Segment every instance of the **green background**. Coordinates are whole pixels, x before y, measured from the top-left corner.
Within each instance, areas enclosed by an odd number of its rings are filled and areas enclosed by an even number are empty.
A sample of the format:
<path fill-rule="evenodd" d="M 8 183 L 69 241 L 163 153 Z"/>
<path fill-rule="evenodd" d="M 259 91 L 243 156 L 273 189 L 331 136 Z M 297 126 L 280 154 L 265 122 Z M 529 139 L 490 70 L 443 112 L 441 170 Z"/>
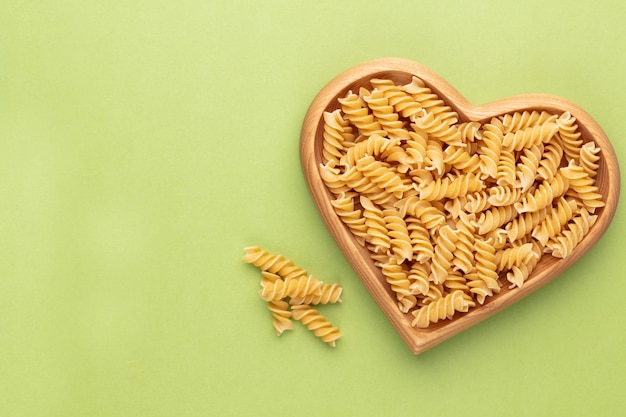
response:
<path fill-rule="evenodd" d="M 620 161 L 626 160 L 626 54 L 626 4 L 622 1 L 301 1 L 185 0 L 181 1 L 77 0 L 46 2 L 3 0 L 0 4 L 0 416 L 239 416 L 406 415 L 449 416 L 622 415 L 626 410 L 626 303 L 624 205 L 619 206 L 613 223 L 595 247 L 556 280 L 515 305 L 419 356 L 412 355 L 346 263 L 316 211 L 299 166 L 299 132 L 306 110 L 319 89 L 341 71 L 369 59 L 393 56 L 419 61 L 445 78 L 476 105 L 519 93 L 555 93 L 579 104 L 597 120 L 611 140 Z M 344 286 L 343 303 L 319 308 L 345 335 L 332 350 L 298 323 L 293 331 L 276 338 L 266 306 L 258 295 L 259 273 L 241 260 L 244 246 L 255 245 L 286 255 L 323 280 Z"/>

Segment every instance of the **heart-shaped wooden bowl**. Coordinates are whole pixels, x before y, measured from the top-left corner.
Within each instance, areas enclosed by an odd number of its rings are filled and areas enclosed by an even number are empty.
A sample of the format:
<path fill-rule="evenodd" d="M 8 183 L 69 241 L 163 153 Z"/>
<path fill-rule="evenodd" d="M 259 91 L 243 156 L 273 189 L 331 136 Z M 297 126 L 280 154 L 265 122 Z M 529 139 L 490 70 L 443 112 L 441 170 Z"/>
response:
<path fill-rule="evenodd" d="M 616 210 L 620 186 L 619 166 L 612 146 L 604 132 L 592 117 L 576 104 L 556 96 L 539 94 L 521 95 L 482 105 L 471 105 L 459 92 L 431 70 L 415 62 L 397 58 L 383 58 L 363 63 L 347 70 L 330 81 L 315 97 L 307 113 L 302 127 L 300 148 L 302 168 L 311 193 L 319 212 L 341 250 L 362 282 L 413 353 L 418 354 L 462 331 L 528 295 L 553 279 L 583 256 L 598 240 L 608 227 Z M 504 288 L 483 304 L 472 308 L 467 313 L 457 314 L 450 320 L 443 320 L 425 329 L 412 327 L 413 315 L 399 311 L 396 298 L 381 271 L 375 264 L 366 248 L 357 243 L 354 236 L 337 215 L 331 202 L 334 196 L 327 188 L 320 174 L 320 165 L 323 160 L 323 148 L 324 112 L 341 108 L 338 99 L 345 96 L 348 91 L 358 91 L 362 87 L 371 88 L 369 81 L 374 78 L 388 79 L 399 85 L 410 83 L 413 76 L 417 76 L 453 110 L 458 113 L 460 121 L 475 121 L 483 123 L 495 117 L 514 112 L 538 110 L 559 114 L 567 111 L 576 118 L 584 142 L 593 140 L 601 150 L 596 185 L 606 205 L 597 211 L 598 218 L 588 233 L 568 257 L 561 259 L 550 256 L 542 256 L 536 267 L 521 288 Z"/>

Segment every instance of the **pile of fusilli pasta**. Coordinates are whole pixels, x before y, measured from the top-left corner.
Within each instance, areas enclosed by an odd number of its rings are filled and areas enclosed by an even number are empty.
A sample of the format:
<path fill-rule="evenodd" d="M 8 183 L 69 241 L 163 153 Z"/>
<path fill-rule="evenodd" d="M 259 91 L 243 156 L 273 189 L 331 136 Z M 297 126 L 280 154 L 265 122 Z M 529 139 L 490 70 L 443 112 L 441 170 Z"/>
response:
<path fill-rule="evenodd" d="M 272 323 L 277 335 L 281 335 L 284 331 L 293 329 L 292 319 L 300 321 L 319 338 L 334 348 L 336 340 L 343 335 L 338 328 L 324 318 L 312 305 L 327 304 L 341 302 L 342 287 L 337 284 L 327 284 L 310 275 L 303 269 L 281 255 L 273 254 L 256 246 L 245 247 L 244 262 L 252 264 L 261 270 L 261 289 L 259 293 L 262 299 L 266 301 L 273 318 Z"/>
<path fill-rule="evenodd" d="M 595 210 L 605 205 L 595 182 L 601 152 L 595 143 L 583 141 L 575 118 L 569 113 L 555 114 L 545 111 L 522 111 L 503 115 L 484 122 L 465 121 L 417 76 L 409 84 L 399 85 L 388 79 L 372 78 L 369 89 L 363 87 L 338 99 L 337 110 L 324 112 L 322 162 L 319 172 L 330 193 L 335 211 L 360 245 L 365 246 L 395 295 L 400 311 L 414 315 L 413 326 L 423 328 L 484 303 L 506 286 L 513 288 L 522 286 L 544 254 L 562 258 L 568 256 L 596 221 Z"/>

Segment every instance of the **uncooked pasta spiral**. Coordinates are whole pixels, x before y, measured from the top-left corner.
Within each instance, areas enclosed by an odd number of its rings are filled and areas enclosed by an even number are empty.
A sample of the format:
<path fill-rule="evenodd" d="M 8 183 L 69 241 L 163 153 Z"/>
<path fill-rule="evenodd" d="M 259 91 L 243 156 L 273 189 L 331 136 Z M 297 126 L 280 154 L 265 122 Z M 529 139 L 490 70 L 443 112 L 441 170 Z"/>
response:
<path fill-rule="evenodd" d="M 431 275 L 432 281 L 436 284 L 442 283 L 446 278 L 451 268 L 454 250 L 458 239 L 457 234 L 450 226 L 446 224 L 440 228 L 433 247 L 433 255 L 431 263 Z"/>
<path fill-rule="evenodd" d="M 418 128 L 423 130 L 435 138 L 436 138 L 449 145 L 456 146 L 463 146 L 462 136 L 460 131 L 444 121 L 441 116 L 437 116 L 432 113 L 424 111 L 422 116 L 412 118 L 413 122 Z"/>
<path fill-rule="evenodd" d="M 579 199 L 589 212 L 593 213 L 598 208 L 604 207 L 605 203 L 602 199 L 602 195 L 598 192 L 599 190 L 594 181 L 584 169 L 573 160 L 570 160 L 568 166 L 561 169 L 562 175 L 568 180 L 570 189 L 567 194 L 571 195 Z"/>
<path fill-rule="evenodd" d="M 355 166 L 357 161 L 367 155 L 372 156 L 376 158 L 385 159 L 385 152 L 390 149 L 395 147 L 399 147 L 399 140 L 395 139 L 394 140 L 381 136 L 377 134 L 373 134 L 362 141 L 347 149 L 343 155 L 341 156 L 338 164 L 347 167 Z"/>
<path fill-rule="evenodd" d="M 456 198 L 467 194 L 468 193 L 479 191 L 483 188 L 483 183 L 479 176 L 475 174 L 463 174 L 454 176 L 452 175 L 437 179 L 429 184 L 427 184 L 420 189 L 420 198 L 428 201 L 441 200 L 444 198 Z"/>
<path fill-rule="evenodd" d="M 542 157 L 544 145 L 540 144 L 524 149 L 519 158 L 520 161 L 517 165 L 515 175 L 516 180 L 514 184 L 515 187 L 520 189 L 524 193 L 530 189 L 534 183 L 537 176 L 537 171 Z"/>
<path fill-rule="evenodd" d="M 337 199 L 331 200 L 331 203 L 334 208 L 335 212 L 346 226 L 348 227 L 355 237 L 356 241 L 363 246 L 367 235 L 367 227 L 365 223 L 365 219 L 362 215 L 361 210 L 355 208 L 353 197 L 343 192 Z"/>
<path fill-rule="evenodd" d="M 515 113 L 506 114 L 501 117 L 504 133 L 508 133 L 513 132 L 547 122 L 553 122 L 556 120 L 557 116 L 551 113 L 544 111 L 540 112 L 532 110 L 534 111 L 513 112 Z"/>
<path fill-rule="evenodd" d="M 289 303 L 285 301 L 281 300 L 271 300 L 267 302 L 268 308 L 272 315 L 272 324 L 274 328 L 277 335 L 280 336 L 284 331 L 288 330 L 292 330 L 294 328 L 293 323 L 290 319 L 292 314 L 289 308 Z"/>
<path fill-rule="evenodd" d="M 412 246 L 413 259 L 421 263 L 427 262 L 433 255 L 433 248 L 429 233 L 427 229 L 419 219 L 412 216 L 406 217 L 406 224 Z"/>
<path fill-rule="evenodd" d="M 297 297 L 291 298 L 289 302 L 293 305 L 302 304 L 315 305 L 341 302 L 342 287 L 338 284 L 329 284 L 325 283 L 319 287 L 319 291 L 315 291 L 314 293 L 306 295 L 302 297 Z"/>
<path fill-rule="evenodd" d="M 503 148 L 517 151 L 537 145 L 549 142 L 559 130 L 557 123 L 551 122 L 547 122 L 542 124 L 529 127 L 514 132 L 510 132 L 504 135 L 502 143 Z"/>
<path fill-rule="evenodd" d="M 534 255 L 532 243 L 527 243 L 520 245 L 496 251 L 495 255 L 495 260 L 497 267 L 496 269 L 498 272 L 506 270 L 510 270 L 513 266 L 518 266 L 528 260 L 528 257 Z"/>
<path fill-rule="evenodd" d="M 411 282 L 410 281 L 407 272 L 402 265 L 398 263 L 394 257 L 390 257 L 387 262 L 377 264 L 391 289 L 395 293 L 398 303 L 398 307 L 404 314 L 416 305 L 417 299 L 410 289 Z"/>
<path fill-rule="evenodd" d="M 543 181 L 533 193 L 529 193 L 525 195 L 522 201 L 515 203 L 516 210 L 520 213 L 531 211 L 538 211 L 550 205 L 554 199 L 559 197 L 565 193 L 569 186 L 569 181 L 563 174 L 561 169 L 549 182 Z"/>
<path fill-rule="evenodd" d="M 375 78 L 369 81 L 374 88 L 381 90 L 391 106 L 396 110 L 394 111 L 403 117 L 409 119 L 418 113 L 422 110 L 422 106 L 412 98 L 409 94 L 402 90 L 392 80 Z"/>
<path fill-rule="evenodd" d="M 417 262 L 411 264 L 407 277 L 410 281 L 410 285 L 409 287 L 411 294 L 418 295 L 428 295 L 430 285 L 429 280 L 429 275 L 430 271 L 426 264 L 424 264 Z"/>
<path fill-rule="evenodd" d="M 393 106 L 389 104 L 388 100 L 380 90 L 374 89 L 371 93 L 363 96 L 363 99 L 372 111 L 373 115 L 389 138 L 408 139 L 408 133 L 404 127 L 404 123 L 400 120 L 398 115 L 394 110 Z"/>
<path fill-rule="evenodd" d="M 378 134 L 383 136 L 386 134 L 380 125 L 370 113 L 366 103 L 362 99 L 359 95 L 349 91 L 347 95 L 343 98 L 338 99 L 342 110 L 347 118 L 358 130 L 361 135 L 366 136 L 370 136 L 373 134 Z"/>
<path fill-rule="evenodd" d="M 295 278 L 280 279 L 272 282 L 268 281 L 262 281 L 262 288 L 259 293 L 262 299 L 266 301 L 277 300 L 288 298 L 301 298 L 311 294 L 319 294 L 322 286 L 322 282 L 316 279 L 312 274 L 308 276 L 302 276 Z"/>
<path fill-rule="evenodd" d="M 459 219 L 456 223 L 457 237 L 456 246 L 453 252 L 454 257 L 451 265 L 456 269 L 468 274 L 473 267 L 474 255 L 475 225 L 471 224 L 471 220 L 475 217 L 472 213 L 471 217 L 462 212 Z"/>
<path fill-rule="evenodd" d="M 335 347 L 337 338 L 338 340 L 342 335 L 338 328 L 334 326 L 322 316 L 319 312 L 308 305 L 304 304 L 292 306 L 292 316 L 294 320 L 301 321 L 313 334 L 332 347 Z"/>
<path fill-rule="evenodd" d="M 435 230 L 446 223 L 446 217 L 443 211 L 433 206 L 431 202 L 423 200 L 416 196 L 410 196 L 395 203 L 395 207 L 399 209 L 401 216 L 405 217 L 409 215 L 418 218 L 428 230 Z"/>
<path fill-rule="evenodd" d="M 548 207 L 538 211 L 522 213 L 510 221 L 503 227 L 506 232 L 508 241 L 512 243 L 520 239 L 533 231 L 535 227 L 539 225 L 546 217 L 549 211 Z"/>
<path fill-rule="evenodd" d="M 563 153 L 563 147 L 559 140 L 545 145 L 543 154 L 537 169 L 537 178 L 544 181 L 552 179 L 556 174 L 561 164 Z"/>
<path fill-rule="evenodd" d="M 581 132 L 579 131 L 576 119 L 570 112 L 564 112 L 556 121 L 560 138 L 562 143 L 565 156 L 568 161 L 573 159 L 574 161 L 578 162 L 580 154 L 580 149 L 583 144 L 583 141 L 581 137 Z"/>
<path fill-rule="evenodd" d="M 506 273 L 506 278 L 511 284 L 509 288 L 514 288 L 516 287 L 521 288 L 526 280 L 535 268 L 541 258 L 543 247 L 540 243 L 536 241 L 529 242 L 532 246 L 531 254 L 526 258 L 524 262 L 518 265 L 513 265 L 510 271 Z"/>
<path fill-rule="evenodd" d="M 250 246 L 245 248 L 244 247 L 245 254 L 243 258 L 244 262 L 252 264 L 263 271 L 267 271 L 271 273 L 276 274 L 286 279 L 293 279 L 307 276 L 307 272 L 299 266 L 294 265 L 293 261 L 285 258 L 281 255 L 273 254 L 257 246 Z"/>
<path fill-rule="evenodd" d="M 383 219 L 387 228 L 390 241 L 390 251 L 399 264 L 405 261 L 411 261 L 413 257 L 413 248 L 405 220 L 399 214 L 396 209 L 385 209 L 383 212 Z"/>
<path fill-rule="evenodd" d="M 477 301 L 481 304 L 485 302 L 485 297 L 490 296 L 500 291 L 500 286 L 498 282 L 498 274 L 496 271 L 496 262 L 495 249 L 491 240 L 475 239 L 474 244 L 476 267 L 475 281 L 479 281 L 483 283 L 473 282 L 469 282 L 470 292 L 477 294 Z"/>
<path fill-rule="evenodd" d="M 582 146 L 580 150 L 580 155 L 579 162 L 583 169 L 589 176 L 589 177 L 594 178 L 597 174 L 599 167 L 598 161 L 601 159 L 599 154 L 601 150 L 593 141 L 589 141 Z"/>
<path fill-rule="evenodd" d="M 350 191 L 351 187 L 347 185 L 345 181 L 339 177 L 341 173 L 340 169 L 335 166 L 335 162 L 331 160 L 326 164 L 320 164 L 319 168 L 320 176 L 324 182 L 326 186 L 330 192 L 336 195 Z"/>
<path fill-rule="evenodd" d="M 464 207 L 465 210 L 470 213 L 477 213 L 485 210 L 491 207 L 493 205 L 488 201 L 490 196 L 488 191 L 483 190 L 476 192 L 466 194 L 466 203 Z"/>
<path fill-rule="evenodd" d="M 355 166 L 350 168 L 339 176 L 337 179 L 347 186 L 349 191 L 353 190 L 361 195 L 365 195 L 376 204 L 383 205 L 392 201 L 397 202 L 398 198 L 386 191 L 367 177 Z"/>
<path fill-rule="evenodd" d="M 454 316 L 455 312 L 467 312 L 470 308 L 476 306 L 470 295 L 462 291 L 454 291 L 437 300 L 436 300 L 421 308 L 412 312 L 414 319 L 411 325 L 418 328 L 424 328 L 428 327 L 430 323 L 436 323 L 441 320 L 450 319 Z"/>
<path fill-rule="evenodd" d="M 568 200 L 564 197 L 560 197 L 555 209 L 552 209 L 542 222 L 532 229 L 532 236 L 539 241 L 542 245 L 546 245 L 549 239 L 553 237 L 561 231 L 563 226 L 567 224 L 573 216 L 577 206 L 576 200 L 570 199 Z"/>
<path fill-rule="evenodd" d="M 493 207 L 481 213 L 473 222 L 473 226 L 477 228 L 480 235 L 485 235 L 497 229 L 517 216 L 517 212 L 512 204 L 507 206 L 499 206 Z"/>
<path fill-rule="evenodd" d="M 356 167 L 365 177 L 369 178 L 372 182 L 380 187 L 388 193 L 393 195 L 397 198 L 401 198 L 404 192 L 408 190 L 407 186 L 403 182 L 400 176 L 388 167 L 373 157 L 368 155 L 362 158 L 357 162 Z"/>
<path fill-rule="evenodd" d="M 366 220 L 365 221 L 368 237 L 367 242 L 371 244 L 375 248 L 374 252 L 381 252 L 386 253 L 390 248 L 390 240 L 384 219 L 382 210 L 373 204 L 371 200 L 364 196 L 360 196 L 360 203 L 363 208 L 363 216 Z"/>
<path fill-rule="evenodd" d="M 515 181 L 516 177 L 516 165 L 515 156 L 513 152 L 509 150 L 503 149 L 500 154 L 496 174 L 496 183 L 501 186 L 513 185 Z"/>
<path fill-rule="evenodd" d="M 597 215 L 590 215 L 588 211 L 583 207 L 579 215 L 574 216 L 563 231 L 549 240 L 546 245 L 546 249 L 555 257 L 560 258 L 566 258 L 578 244 L 597 220 Z"/>
<path fill-rule="evenodd" d="M 479 149 L 480 168 L 483 173 L 495 179 L 497 174 L 498 163 L 502 149 L 503 134 L 500 128 L 496 122 L 496 120 L 492 120 L 492 122 L 484 125 L 483 130 L 481 134 L 482 138 Z"/>
<path fill-rule="evenodd" d="M 346 147 L 346 142 L 354 142 L 354 136 L 349 122 L 343 119 L 341 111 L 338 109 L 332 112 L 323 112 L 324 126 L 324 130 L 323 135 L 324 139 L 323 144 L 323 162 L 326 163 L 330 161 L 338 162 L 342 154 Z"/>

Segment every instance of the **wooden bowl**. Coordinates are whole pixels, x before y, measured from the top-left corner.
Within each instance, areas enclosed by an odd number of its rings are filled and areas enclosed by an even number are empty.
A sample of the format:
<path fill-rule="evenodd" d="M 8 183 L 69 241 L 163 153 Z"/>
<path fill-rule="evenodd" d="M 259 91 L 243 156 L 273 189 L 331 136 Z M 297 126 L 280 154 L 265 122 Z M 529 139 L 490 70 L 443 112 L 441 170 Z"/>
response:
<path fill-rule="evenodd" d="M 556 96 L 539 94 L 521 95 L 482 105 L 471 105 L 459 92 L 431 70 L 415 62 L 397 58 L 384 58 L 363 63 L 347 70 L 330 81 L 315 97 L 306 114 L 301 133 L 300 154 L 304 174 L 315 203 L 324 221 L 341 250 L 364 285 L 413 353 L 418 354 L 483 320 L 533 292 L 553 279 L 583 256 L 598 240 L 608 227 L 615 212 L 619 196 L 620 178 L 618 162 L 612 146 L 604 132 L 592 117 L 576 104 Z M 419 329 L 412 326 L 413 315 L 399 311 L 396 299 L 380 270 L 373 262 L 367 249 L 357 243 L 353 235 L 336 214 L 330 202 L 334 197 L 329 191 L 320 175 L 319 167 L 322 162 L 323 128 L 324 124 L 323 113 L 339 108 L 338 98 L 345 96 L 348 91 L 358 92 L 360 87 L 371 88 L 369 82 L 373 78 L 383 78 L 392 80 L 397 84 L 408 84 L 414 75 L 422 79 L 428 87 L 457 112 L 461 121 L 475 121 L 483 123 L 494 117 L 513 112 L 528 110 L 548 111 L 557 114 L 567 111 L 576 118 L 584 141 L 593 140 L 601 150 L 596 183 L 606 205 L 597 211 L 598 219 L 589 232 L 568 257 L 561 259 L 546 255 L 542 256 L 537 266 L 521 288 L 504 288 L 483 304 L 470 309 L 467 313 L 455 314 L 451 320 L 443 320 L 424 329 Z"/>

